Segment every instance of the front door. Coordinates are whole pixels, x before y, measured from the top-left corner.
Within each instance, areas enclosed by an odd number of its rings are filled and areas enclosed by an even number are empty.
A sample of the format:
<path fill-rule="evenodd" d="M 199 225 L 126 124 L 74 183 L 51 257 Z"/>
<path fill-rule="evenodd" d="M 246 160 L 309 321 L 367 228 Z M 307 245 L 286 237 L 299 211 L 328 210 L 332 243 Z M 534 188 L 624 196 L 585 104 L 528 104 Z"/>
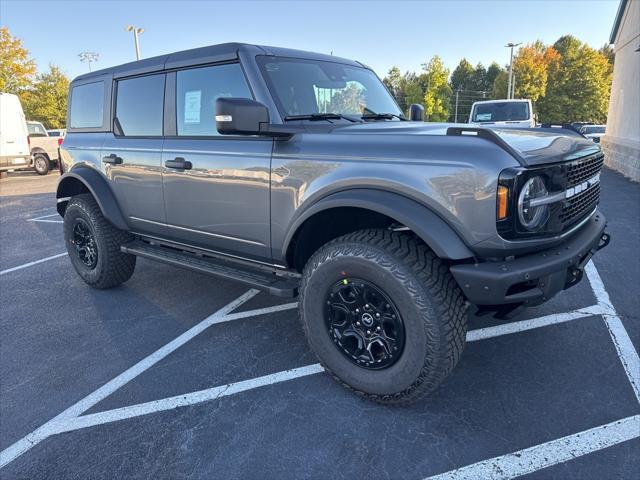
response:
<path fill-rule="evenodd" d="M 212 66 L 178 71 L 168 84 L 173 91 L 167 92 L 169 98 L 175 94 L 175 136 L 165 138 L 162 156 L 167 235 L 173 240 L 228 254 L 266 261 L 270 260 L 270 203 L 269 189 L 272 140 L 267 138 L 236 136 L 219 136 L 215 124 L 215 102 L 218 97 L 236 97 L 253 98 L 239 63 Z"/>
<path fill-rule="evenodd" d="M 163 140 L 163 108 L 165 73 L 119 80 L 116 86 L 116 134 L 111 133 L 107 134 L 102 151 L 102 159 L 106 174 L 123 214 L 134 232 L 163 235 L 166 233 L 161 161 Z"/>

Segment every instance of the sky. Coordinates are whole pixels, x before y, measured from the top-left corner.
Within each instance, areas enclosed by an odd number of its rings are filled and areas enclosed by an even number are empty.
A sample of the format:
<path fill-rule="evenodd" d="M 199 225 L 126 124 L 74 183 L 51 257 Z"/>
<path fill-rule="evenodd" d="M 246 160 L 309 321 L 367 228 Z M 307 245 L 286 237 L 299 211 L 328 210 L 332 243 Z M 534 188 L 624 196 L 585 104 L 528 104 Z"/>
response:
<path fill-rule="evenodd" d="M 101 58 L 93 66 L 94 70 L 135 60 L 134 39 L 125 27 L 129 24 L 146 29 L 139 39 L 142 58 L 196 47 L 232 41 L 278 46 L 327 53 L 358 60 L 370 66 L 382 77 L 394 64 L 402 70 L 416 71 L 435 54 L 440 55 L 446 66 L 453 69 L 464 56 L 473 64 L 480 62 L 487 66 L 494 60 L 503 65 L 509 62 L 509 50 L 503 46 L 508 42 L 532 42 L 539 39 L 550 45 L 563 34 L 572 34 L 597 49 L 607 43 L 620 0 L 589 0 L 557 1 L 552 0 L 346 1 L 333 0 L 317 1 L 191 1 L 161 0 L 136 1 L 114 0 L 57 1 L 1 0 L 0 5 L 0 25 L 8 27 L 12 35 L 20 37 L 41 71 L 46 70 L 49 63 L 57 64 L 70 78 L 86 72 L 89 66 L 80 62 L 78 54 L 83 51 L 99 52 Z"/>

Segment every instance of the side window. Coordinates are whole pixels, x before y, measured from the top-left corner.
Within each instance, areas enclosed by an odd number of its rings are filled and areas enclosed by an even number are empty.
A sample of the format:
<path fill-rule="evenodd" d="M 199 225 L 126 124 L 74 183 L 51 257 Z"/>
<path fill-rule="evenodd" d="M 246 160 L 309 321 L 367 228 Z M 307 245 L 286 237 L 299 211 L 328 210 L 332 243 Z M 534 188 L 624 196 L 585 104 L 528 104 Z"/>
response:
<path fill-rule="evenodd" d="M 104 90 L 104 82 L 100 81 L 72 87 L 71 93 L 70 122 L 70 128 L 99 128 L 103 126 Z"/>
<path fill-rule="evenodd" d="M 176 90 L 177 134 L 183 136 L 209 136 L 218 135 L 215 123 L 215 107 L 216 99 L 220 97 L 230 97 L 253 98 L 239 64 L 227 64 L 217 66 L 185 70 L 177 72 Z"/>
<path fill-rule="evenodd" d="M 163 130 L 163 116 L 164 94 L 165 74 L 159 74 L 118 81 L 117 86 L 115 115 L 125 136 L 162 136 Z"/>

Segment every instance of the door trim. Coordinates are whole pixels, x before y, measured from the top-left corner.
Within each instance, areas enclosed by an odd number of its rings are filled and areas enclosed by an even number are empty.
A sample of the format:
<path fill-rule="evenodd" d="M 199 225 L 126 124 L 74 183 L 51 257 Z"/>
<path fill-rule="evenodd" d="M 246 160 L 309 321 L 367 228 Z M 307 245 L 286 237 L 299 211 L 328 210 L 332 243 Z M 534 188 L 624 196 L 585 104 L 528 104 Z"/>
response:
<path fill-rule="evenodd" d="M 176 229 L 205 235 L 230 240 L 237 241 L 249 244 L 261 246 L 266 246 L 264 243 L 255 241 L 248 240 L 236 237 L 213 233 L 179 226 L 175 225 L 148 220 L 132 216 L 128 217 L 133 220 L 144 222 Z"/>

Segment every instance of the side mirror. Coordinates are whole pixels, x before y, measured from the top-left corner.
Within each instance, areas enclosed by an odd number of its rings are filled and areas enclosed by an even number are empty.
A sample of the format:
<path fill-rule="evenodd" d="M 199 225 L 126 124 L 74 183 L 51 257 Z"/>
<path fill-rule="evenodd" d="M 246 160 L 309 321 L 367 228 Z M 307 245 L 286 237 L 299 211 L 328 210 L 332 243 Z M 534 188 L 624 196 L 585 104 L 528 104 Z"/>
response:
<path fill-rule="evenodd" d="M 411 104 L 409 108 L 409 117 L 411 121 L 424 121 L 424 109 L 423 105 L 419 104 Z"/>
<path fill-rule="evenodd" d="M 216 127 L 219 133 L 225 135 L 259 135 L 265 133 L 264 130 L 269 126 L 269 115 L 268 108 L 260 102 L 245 98 L 218 98 L 216 101 Z"/>

